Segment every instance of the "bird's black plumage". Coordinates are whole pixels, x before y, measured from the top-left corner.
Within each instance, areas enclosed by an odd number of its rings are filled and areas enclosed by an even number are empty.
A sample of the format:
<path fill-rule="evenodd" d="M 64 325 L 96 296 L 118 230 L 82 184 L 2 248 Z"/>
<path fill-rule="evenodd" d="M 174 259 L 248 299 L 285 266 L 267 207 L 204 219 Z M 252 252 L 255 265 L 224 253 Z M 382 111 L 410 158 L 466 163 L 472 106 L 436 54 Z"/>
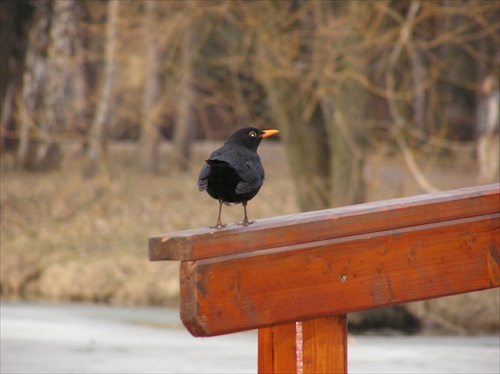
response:
<path fill-rule="evenodd" d="M 210 196 L 219 201 L 219 214 L 215 228 L 223 228 L 220 216 L 223 203 L 243 203 L 245 215 L 242 225 L 250 224 L 247 217 L 246 210 L 247 202 L 253 198 L 259 191 L 264 181 L 264 170 L 259 156 L 256 152 L 262 138 L 276 134 L 278 130 L 261 130 L 251 127 L 246 127 L 236 131 L 225 141 L 224 145 L 212 153 L 200 172 L 198 180 L 199 191 L 206 190 Z"/>

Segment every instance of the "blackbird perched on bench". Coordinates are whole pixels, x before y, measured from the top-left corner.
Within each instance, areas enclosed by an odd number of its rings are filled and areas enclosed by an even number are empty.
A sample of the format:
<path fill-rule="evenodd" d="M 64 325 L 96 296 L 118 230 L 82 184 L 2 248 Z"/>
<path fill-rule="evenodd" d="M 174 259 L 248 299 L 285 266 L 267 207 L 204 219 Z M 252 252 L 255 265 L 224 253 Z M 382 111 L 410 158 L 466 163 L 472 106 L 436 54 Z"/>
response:
<path fill-rule="evenodd" d="M 259 191 L 264 181 L 264 170 L 259 157 L 256 151 L 262 139 L 276 134 L 279 130 L 262 130 L 252 127 L 246 127 L 236 131 L 225 141 L 224 145 L 212 153 L 199 173 L 198 185 L 200 191 L 206 190 L 210 196 L 219 201 L 219 212 L 216 225 L 210 228 L 223 229 L 226 225 L 222 225 L 221 216 L 222 204 L 242 203 L 244 210 L 244 218 L 240 225 L 246 226 L 252 223 L 248 219 L 246 210 L 247 202 L 253 198 Z"/>

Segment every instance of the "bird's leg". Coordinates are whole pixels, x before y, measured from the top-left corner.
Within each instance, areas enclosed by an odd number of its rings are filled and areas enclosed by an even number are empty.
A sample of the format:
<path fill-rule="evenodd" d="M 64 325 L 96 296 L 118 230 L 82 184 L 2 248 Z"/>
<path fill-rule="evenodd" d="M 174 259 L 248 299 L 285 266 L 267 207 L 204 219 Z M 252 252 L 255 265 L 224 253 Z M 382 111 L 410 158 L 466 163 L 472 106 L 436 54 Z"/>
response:
<path fill-rule="evenodd" d="M 246 205 L 247 207 L 247 202 L 245 201 L 243 201 L 242 204 L 244 208 L 244 220 L 240 223 L 238 223 L 238 225 L 247 226 L 255 222 L 256 221 L 249 221 L 247 216 Z"/>
<path fill-rule="evenodd" d="M 219 199 L 219 211 L 216 225 L 214 226 L 210 226 L 210 228 L 222 229 L 226 227 L 226 225 L 222 224 L 221 217 L 221 213 L 222 209 L 223 201 L 222 199 Z"/>

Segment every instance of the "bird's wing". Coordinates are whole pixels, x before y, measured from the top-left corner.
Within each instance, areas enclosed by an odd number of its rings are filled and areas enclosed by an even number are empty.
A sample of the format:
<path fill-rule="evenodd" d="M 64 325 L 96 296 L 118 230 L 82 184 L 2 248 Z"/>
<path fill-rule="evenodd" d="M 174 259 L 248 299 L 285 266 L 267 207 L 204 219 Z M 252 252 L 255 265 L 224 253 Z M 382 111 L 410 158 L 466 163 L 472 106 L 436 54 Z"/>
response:
<path fill-rule="evenodd" d="M 264 170 L 259 160 L 248 160 L 243 164 L 238 169 L 240 180 L 236 188 L 236 194 L 242 194 L 254 191 L 255 189 L 259 189 L 262 185 L 264 180 Z"/>
<path fill-rule="evenodd" d="M 231 160 L 231 155 L 234 149 L 230 148 L 221 147 L 213 152 L 207 160 L 205 164 L 202 168 L 199 174 L 198 181 L 198 186 L 200 191 L 206 190 L 208 186 L 208 181 L 211 171 L 211 163 L 216 167 L 222 164 L 229 165 L 229 161 Z"/>
<path fill-rule="evenodd" d="M 226 167 L 230 167 L 237 171 L 240 179 L 235 192 L 238 194 L 243 194 L 252 192 L 262 186 L 264 179 L 264 171 L 258 155 L 252 152 L 235 148 L 227 145 L 218 149 L 212 153 L 200 173 L 198 184 L 201 191 L 207 188 L 209 174 L 211 169 L 208 163 L 212 163 L 215 165 L 225 165 Z"/>
<path fill-rule="evenodd" d="M 205 163 L 200 172 L 198 180 L 198 186 L 200 191 L 206 190 L 208 183 L 208 178 L 210 174 L 211 168 L 209 164 Z"/>

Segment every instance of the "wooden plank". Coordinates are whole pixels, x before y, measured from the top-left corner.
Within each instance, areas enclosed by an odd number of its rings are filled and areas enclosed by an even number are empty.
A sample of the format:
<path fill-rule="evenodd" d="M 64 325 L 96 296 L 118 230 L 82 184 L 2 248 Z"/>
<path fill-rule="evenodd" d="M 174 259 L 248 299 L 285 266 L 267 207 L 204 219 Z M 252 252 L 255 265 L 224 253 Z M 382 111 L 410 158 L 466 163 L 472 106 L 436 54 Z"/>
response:
<path fill-rule="evenodd" d="M 149 237 L 149 257 L 151 261 L 168 260 L 193 260 L 272 248 L 355 235 L 359 234 L 399 228 L 499 212 L 500 208 L 500 184 L 476 187 L 358 205 L 258 220 L 258 222 L 247 227 L 230 225 L 228 229 L 220 230 L 205 228 L 176 232 Z"/>
<path fill-rule="evenodd" d="M 296 356 L 296 322 L 286 324 L 278 325 L 260 329 L 258 334 L 258 373 L 297 373 Z"/>
<path fill-rule="evenodd" d="M 385 231 L 265 250 L 181 263 L 181 318 L 189 331 L 196 336 L 210 336 L 344 313 L 496 287 L 500 286 L 499 263 L 500 213 Z"/>
<path fill-rule="evenodd" d="M 302 322 L 303 344 L 302 365 L 303 369 L 302 373 L 347 373 L 347 317 L 344 313 L 340 315 L 335 315 L 324 318 L 319 318 Z"/>
<path fill-rule="evenodd" d="M 305 321 L 267 327 L 259 329 L 258 342 L 258 373 L 347 373 L 347 319 L 345 314 Z"/>
<path fill-rule="evenodd" d="M 258 329 L 258 373 L 272 373 L 274 370 L 274 358 L 273 335 L 273 326 L 265 327 Z"/>

